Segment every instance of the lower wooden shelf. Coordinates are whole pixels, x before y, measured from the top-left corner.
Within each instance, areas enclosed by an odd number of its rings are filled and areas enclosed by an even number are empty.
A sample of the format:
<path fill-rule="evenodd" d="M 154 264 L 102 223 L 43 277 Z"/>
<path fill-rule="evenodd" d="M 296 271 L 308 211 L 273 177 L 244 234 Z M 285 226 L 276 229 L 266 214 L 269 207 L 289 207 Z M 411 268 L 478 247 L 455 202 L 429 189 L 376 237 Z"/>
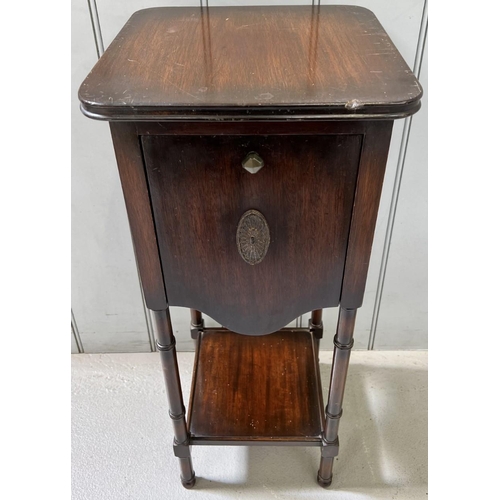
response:
<path fill-rule="evenodd" d="M 308 329 L 286 329 L 264 336 L 247 336 L 234 333 L 224 329 L 207 329 L 199 336 L 194 370 L 188 419 L 191 444 L 236 445 L 252 444 L 321 446 L 321 436 L 324 426 L 323 404 L 318 362 L 317 343 Z"/>

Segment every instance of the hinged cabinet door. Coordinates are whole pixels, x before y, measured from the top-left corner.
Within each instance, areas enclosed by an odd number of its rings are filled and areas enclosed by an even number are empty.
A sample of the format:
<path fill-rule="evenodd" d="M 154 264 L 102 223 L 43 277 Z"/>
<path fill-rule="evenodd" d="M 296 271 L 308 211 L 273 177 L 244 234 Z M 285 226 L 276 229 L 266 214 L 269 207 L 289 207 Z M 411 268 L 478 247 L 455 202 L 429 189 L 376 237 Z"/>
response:
<path fill-rule="evenodd" d="M 362 140 L 362 135 L 186 136 L 142 136 L 142 144 L 168 301 L 170 305 L 190 307 L 204 312 L 226 327 L 239 333 L 258 335 L 276 331 L 300 315 L 314 309 L 338 306 Z"/>

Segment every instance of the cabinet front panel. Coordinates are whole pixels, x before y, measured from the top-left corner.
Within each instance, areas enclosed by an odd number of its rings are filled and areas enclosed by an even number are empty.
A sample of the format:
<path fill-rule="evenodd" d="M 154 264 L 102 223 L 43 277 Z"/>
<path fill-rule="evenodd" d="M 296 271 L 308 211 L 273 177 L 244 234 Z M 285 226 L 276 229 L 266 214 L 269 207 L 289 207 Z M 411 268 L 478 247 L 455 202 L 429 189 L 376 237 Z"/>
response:
<path fill-rule="evenodd" d="M 207 314 L 231 330 L 242 334 L 259 335 L 276 331 L 300 315 L 314 309 L 338 306 L 362 139 L 362 135 L 278 136 L 162 136 L 142 136 L 142 144 L 168 301 L 170 305 L 195 308 Z"/>

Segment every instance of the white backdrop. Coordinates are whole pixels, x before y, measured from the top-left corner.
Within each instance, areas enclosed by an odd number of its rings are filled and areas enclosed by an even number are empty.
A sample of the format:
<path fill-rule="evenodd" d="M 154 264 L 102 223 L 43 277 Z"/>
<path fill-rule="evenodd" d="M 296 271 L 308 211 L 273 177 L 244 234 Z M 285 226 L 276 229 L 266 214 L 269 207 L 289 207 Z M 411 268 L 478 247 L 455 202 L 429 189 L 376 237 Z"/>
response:
<path fill-rule="evenodd" d="M 153 349 L 151 324 L 143 303 L 123 198 L 107 123 L 90 120 L 81 114 L 77 97 L 78 87 L 95 63 L 102 48 L 106 48 L 133 12 L 143 8 L 168 5 L 200 6 L 199 0 L 177 1 L 127 0 L 73 0 L 72 7 L 72 352 L 146 352 Z M 354 4 L 366 7 L 374 12 L 410 67 L 419 71 L 424 93 L 421 110 L 410 120 L 399 120 L 395 123 L 371 260 L 364 304 L 358 313 L 355 335 L 355 349 L 427 349 L 427 50 L 426 37 L 427 15 L 425 0 L 366 0 L 362 1 L 321 2 L 321 4 Z M 171 308 L 178 350 L 192 350 L 194 346 L 189 333 L 189 310 L 180 308 Z M 338 310 L 330 309 L 324 313 L 325 332 L 322 348 L 331 349 Z M 209 1 L 209 5 L 310 4 L 306 1 Z M 207 319 L 206 324 L 216 324 Z"/>

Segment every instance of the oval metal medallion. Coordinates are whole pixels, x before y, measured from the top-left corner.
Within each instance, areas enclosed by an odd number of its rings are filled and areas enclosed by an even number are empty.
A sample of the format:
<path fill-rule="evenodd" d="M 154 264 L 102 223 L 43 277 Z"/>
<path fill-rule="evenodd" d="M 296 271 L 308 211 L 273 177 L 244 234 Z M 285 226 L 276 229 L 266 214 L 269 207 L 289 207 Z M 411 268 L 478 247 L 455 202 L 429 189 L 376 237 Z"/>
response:
<path fill-rule="evenodd" d="M 241 218 L 238 225 L 236 238 L 238 251 L 243 260 L 249 264 L 254 265 L 262 262 L 268 250 L 270 242 L 270 234 L 269 227 L 265 218 L 259 211 L 253 210 L 248 210 Z"/>

